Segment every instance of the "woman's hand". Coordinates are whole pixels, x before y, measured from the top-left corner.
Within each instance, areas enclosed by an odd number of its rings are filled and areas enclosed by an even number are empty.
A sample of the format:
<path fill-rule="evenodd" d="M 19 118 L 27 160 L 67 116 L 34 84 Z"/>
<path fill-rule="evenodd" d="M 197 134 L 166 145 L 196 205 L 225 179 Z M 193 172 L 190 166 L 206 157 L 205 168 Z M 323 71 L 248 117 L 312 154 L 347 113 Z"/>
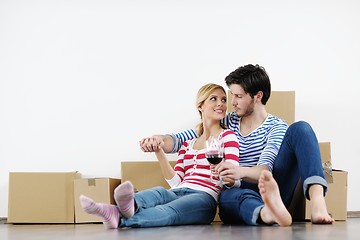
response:
<path fill-rule="evenodd" d="M 144 138 L 143 139 L 139 141 L 140 147 L 143 152 L 155 152 L 160 150 L 164 144 L 164 143 L 163 139 L 159 136 L 156 136 L 155 134 L 155 136 Z"/>

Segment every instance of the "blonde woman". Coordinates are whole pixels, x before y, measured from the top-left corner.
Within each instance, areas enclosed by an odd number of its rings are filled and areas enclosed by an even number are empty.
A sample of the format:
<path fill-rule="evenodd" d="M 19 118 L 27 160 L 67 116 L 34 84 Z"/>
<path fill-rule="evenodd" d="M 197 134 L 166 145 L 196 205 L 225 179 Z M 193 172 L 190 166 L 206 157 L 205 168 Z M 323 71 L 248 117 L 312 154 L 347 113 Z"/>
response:
<path fill-rule="evenodd" d="M 197 96 L 197 108 L 202 121 L 196 128 L 199 137 L 184 142 L 178 154 L 178 161 L 173 169 L 167 159 L 161 146 L 155 151 L 155 153 L 160 163 L 162 172 L 164 177 L 171 187 L 169 190 L 162 187 L 156 187 L 135 193 L 133 185 L 128 181 L 123 183 L 116 188 L 113 195 L 118 206 L 98 203 L 84 196 L 80 197 L 81 204 L 85 212 L 102 217 L 104 223 L 107 228 L 130 227 L 154 227 L 174 225 L 201 224 L 210 224 L 214 219 L 216 212 L 218 198 L 221 188 L 217 182 L 209 181 L 210 175 L 210 165 L 205 156 L 205 142 L 211 136 L 222 140 L 224 144 L 224 161 L 239 166 L 239 146 L 237 138 L 233 131 L 226 129 L 221 125 L 221 121 L 225 116 L 227 108 L 226 100 L 227 101 L 225 89 L 221 86 L 216 84 L 206 84 L 199 89 Z M 237 186 L 233 182 L 232 186 Z"/>

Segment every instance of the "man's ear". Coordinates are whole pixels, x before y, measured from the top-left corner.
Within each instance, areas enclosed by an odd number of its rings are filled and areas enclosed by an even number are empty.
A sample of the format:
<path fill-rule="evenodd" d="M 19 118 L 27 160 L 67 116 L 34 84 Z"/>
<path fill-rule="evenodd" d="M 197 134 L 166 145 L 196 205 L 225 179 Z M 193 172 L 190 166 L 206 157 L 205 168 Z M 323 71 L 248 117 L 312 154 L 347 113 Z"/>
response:
<path fill-rule="evenodd" d="M 255 94 L 256 101 L 261 102 L 263 96 L 263 92 L 262 91 L 258 91 L 256 95 Z"/>

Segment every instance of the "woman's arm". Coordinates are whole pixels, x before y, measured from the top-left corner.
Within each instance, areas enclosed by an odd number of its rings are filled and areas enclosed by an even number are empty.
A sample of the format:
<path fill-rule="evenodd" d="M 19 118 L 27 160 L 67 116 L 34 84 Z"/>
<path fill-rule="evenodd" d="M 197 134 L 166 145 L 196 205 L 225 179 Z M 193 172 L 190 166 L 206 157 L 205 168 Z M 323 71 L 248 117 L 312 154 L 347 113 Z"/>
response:
<path fill-rule="evenodd" d="M 197 133 L 193 129 L 189 129 L 189 130 L 184 131 L 174 134 L 168 135 L 170 134 L 162 135 L 154 135 L 151 137 L 143 138 L 140 142 L 140 148 L 145 152 L 154 152 L 160 149 L 161 148 L 167 153 L 174 153 L 179 151 L 183 142 L 198 137 Z"/>
<path fill-rule="evenodd" d="M 175 176 L 175 172 L 173 168 L 169 162 L 165 154 L 163 149 L 160 148 L 159 150 L 155 151 L 155 154 L 159 162 L 163 176 L 166 180 L 170 180 L 171 179 Z"/>
<path fill-rule="evenodd" d="M 162 148 L 166 153 L 170 153 L 171 151 L 174 147 L 174 141 L 173 137 L 170 136 L 172 135 L 154 135 L 151 137 L 149 137 L 141 139 L 139 143 L 141 148 L 143 152 L 155 152 Z"/>

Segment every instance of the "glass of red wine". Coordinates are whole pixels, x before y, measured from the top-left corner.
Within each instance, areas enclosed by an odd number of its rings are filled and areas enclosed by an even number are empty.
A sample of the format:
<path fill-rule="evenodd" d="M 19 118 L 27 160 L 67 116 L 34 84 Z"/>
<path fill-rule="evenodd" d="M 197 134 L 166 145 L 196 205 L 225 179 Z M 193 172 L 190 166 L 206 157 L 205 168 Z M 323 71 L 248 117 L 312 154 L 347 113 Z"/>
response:
<path fill-rule="evenodd" d="M 209 163 L 214 165 L 218 164 L 223 160 L 224 150 L 223 141 L 212 136 L 210 136 L 208 140 L 206 142 L 206 148 L 205 155 Z M 215 174 L 213 171 L 213 166 L 210 166 L 210 181 L 218 183 L 218 185 L 222 185 L 221 179 L 219 177 L 219 180 L 215 181 L 214 178 Z"/>

